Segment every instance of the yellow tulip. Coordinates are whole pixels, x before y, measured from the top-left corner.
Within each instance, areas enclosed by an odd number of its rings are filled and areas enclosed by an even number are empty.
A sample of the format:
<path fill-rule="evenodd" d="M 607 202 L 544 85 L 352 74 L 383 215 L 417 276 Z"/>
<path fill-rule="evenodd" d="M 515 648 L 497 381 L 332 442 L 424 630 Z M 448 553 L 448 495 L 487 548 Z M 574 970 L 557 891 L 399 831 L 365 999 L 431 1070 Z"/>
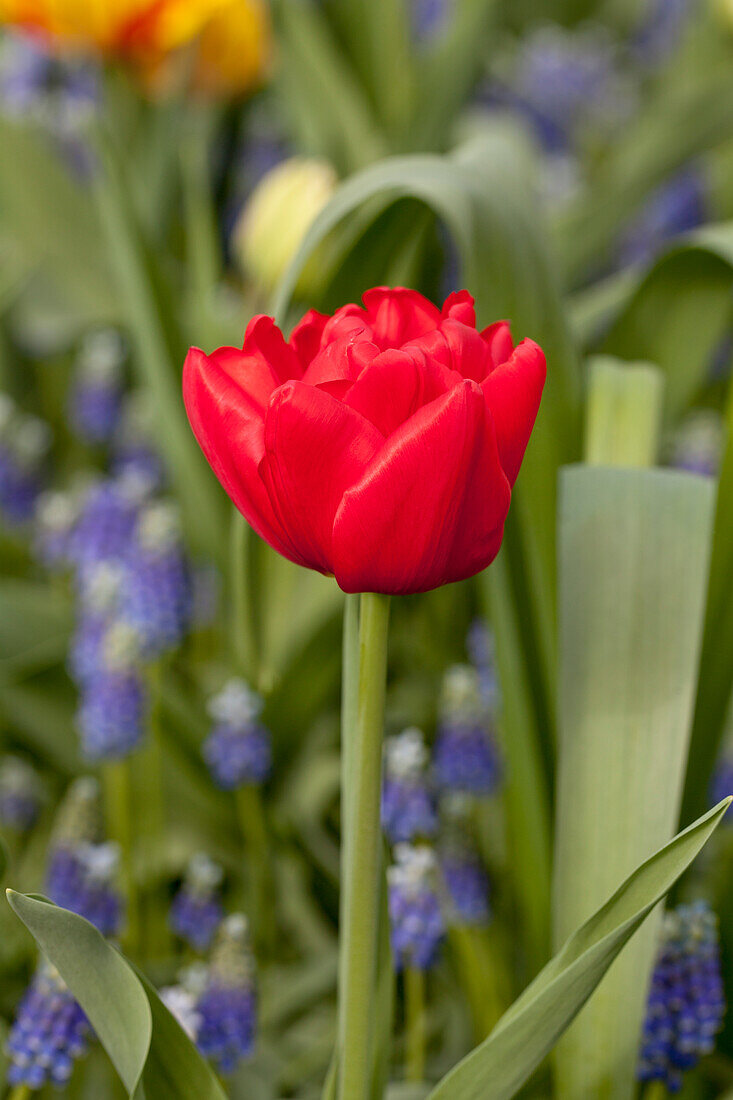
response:
<path fill-rule="evenodd" d="M 271 47 L 269 16 L 265 0 L 227 0 L 203 28 L 198 45 L 195 84 L 202 92 L 218 95 L 235 94 L 247 91 L 261 81 L 269 62 Z"/>

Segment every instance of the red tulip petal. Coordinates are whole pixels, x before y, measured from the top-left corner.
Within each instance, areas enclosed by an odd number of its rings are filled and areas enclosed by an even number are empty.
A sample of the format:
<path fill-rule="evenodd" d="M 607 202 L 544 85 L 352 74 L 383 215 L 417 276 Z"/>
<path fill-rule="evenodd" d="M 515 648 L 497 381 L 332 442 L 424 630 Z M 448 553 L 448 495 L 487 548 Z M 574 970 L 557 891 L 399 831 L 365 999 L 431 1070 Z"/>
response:
<path fill-rule="evenodd" d="M 321 389 L 292 381 L 280 388 L 273 396 L 265 424 L 265 457 L 260 465 L 260 473 L 275 511 L 288 535 L 293 554 L 298 554 L 311 567 L 327 573 L 333 572 L 332 547 L 334 517 L 345 490 L 359 479 L 385 440 L 368 421 Z"/>
<path fill-rule="evenodd" d="M 365 368 L 344 398 L 345 403 L 360 413 L 380 430 L 386 438 L 422 406 L 434 400 L 460 382 L 460 376 L 446 369 L 433 359 L 427 359 L 419 349 L 413 346 L 412 351 L 390 349 L 380 354 Z"/>
<path fill-rule="evenodd" d="M 300 378 L 302 374 L 300 362 L 294 350 L 286 341 L 282 333 L 271 317 L 264 315 L 255 315 L 248 324 L 245 333 L 243 351 L 246 356 L 262 360 L 270 366 L 281 383 L 294 378 Z"/>
<path fill-rule="evenodd" d="M 264 415 L 273 387 L 270 368 L 259 359 L 248 359 L 237 349 L 223 348 L 210 357 L 193 347 L 188 354 L 183 371 L 183 393 L 185 406 L 192 429 L 213 471 L 230 498 L 258 534 L 281 553 L 301 563 L 303 559 L 292 553 L 258 474 L 258 466 L 264 453 Z"/>
<path fill-rule="evenodd" d="M 365 311 L 359 306 L 355 304 L 349 304 L 339 308 L 328 321 L 324 329 L 321 345 L 323 347 L 335 340 L 348 337 L 357 332 L 363 332 L 365 339 L 371 339 L 372 335 Z"/>
<path fill-rule="evenodd" d="M 445 300 L 442 311 L 443 318 L 450 317 L 472 328 L 476 328 L 476 314 L 473 296 L 466 290 L 461 290 L 450 294 Z"/>
<path fill-rule="evenodd" d="M 480 335 L 482 339 L 487 346 L 492 366 L 497 366 L 507 361 L 511 356 L 514 349 L 514 343 L 512 337 L 509 323 L 505 321 L 497 321 L 482 331 Z"/>
<path fill-rule="evenodd" d="M 517 477 L 538 411 L 546 376 L 546 365 L 544 353 L 538 345 L 526 338 L 517 347 L 509 359 L 494 369 L 482 385 L 488 406 L 494 419 L 501 463 L 509 482 L 513 485 Z"/>
<path fill-rule="evenodd" d="M 302 370 L 305 371 L 310 363 L 320 350 L 325 328 L 331 317 L 312 309 L 306 313 L 298 324 L 292 330 L 289 343 L 295 352 L 301 365 Z"/>
<path fill-rule="evenodd" d="M 349 385 L 357 379 L 362 371 L 379 353 L 378 348 L 368 340 L 358 338 L 364 334 L 362 329 L 346 337 L 338 339 L 326 345 L 313 360 L 303 376 L 303 382 L 312 386 L 336 382 L 345 382 Z"/>
<path fill-rule="evenodd" d="M 333 544 L 334 571 L 339 584 L 346 592 L 367 591 L 405 593 L 422 591 L 471 576 L 489 564 L 500 548 L 511 491 L 500 465 L 493 423 L 479 386 L 466 380 L 444 396 L 423 407 L 387 441 L 358 483 L 347 489 L 336 515 Z"/>
<path fill-rule="evenodd" d="M 401 347 L 405 343 L 424 335 L 440 325 L 441 314 L 435 305 L 418 292 L 404 288 L 377 287 L 367 291 L 363 296 L 368 321 L 374 333 L 374 339 L 381 349 Z"/>

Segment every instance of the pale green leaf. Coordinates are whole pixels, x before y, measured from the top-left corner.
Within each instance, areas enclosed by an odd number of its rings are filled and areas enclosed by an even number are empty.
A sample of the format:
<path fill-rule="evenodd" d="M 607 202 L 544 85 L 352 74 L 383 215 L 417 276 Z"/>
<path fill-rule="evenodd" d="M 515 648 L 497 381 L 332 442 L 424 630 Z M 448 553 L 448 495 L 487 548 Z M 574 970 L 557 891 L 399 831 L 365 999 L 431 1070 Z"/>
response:
<path fill-rule="evenodd" d="M 560 558 L 560 745 L 554 883 L 555 942 L 556 946 L 593 913 L 617 884 L 666 840 L 676 825 L 687 756 L 703 621 L 714 497 L 713 486 L 706 479 L 670 471 L 577 466 L 562 473 L 559 534 Z M 568 1100 L 626 1100 L 633 1094 L 638 1042 L 655 942 L 655 922 L 651 920 L 628 948 L 557 1048 L 556 1065 L 559 1093 Z"/>

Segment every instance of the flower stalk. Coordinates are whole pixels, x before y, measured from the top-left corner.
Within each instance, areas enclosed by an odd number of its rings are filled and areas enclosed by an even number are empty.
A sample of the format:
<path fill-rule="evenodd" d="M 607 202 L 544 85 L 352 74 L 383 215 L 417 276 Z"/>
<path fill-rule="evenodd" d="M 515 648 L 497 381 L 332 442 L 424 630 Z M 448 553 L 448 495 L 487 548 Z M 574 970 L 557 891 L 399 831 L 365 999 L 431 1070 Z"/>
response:
<path fill-rule="evenodd" d="M 425 971 L 415 967 L 407 967 L 404 973 L 405 1019 L 406 1050 L 405 1054 L 406 1080 L 412 1082 L 421 1082 L 424 1077 L 425 1053 Z"/>
<path fill-rule="evenodd" d="M 358 706 L 345 705 L 344 711 L 350 718 L 356 709 L 356 725 L 343 730 L 346 761 L 343 822 L 342 886 L 345 896 L 342 909 L 342 948 L 339 998 L 340 1100 L 366 1100 L 370 1093 L 370 1069 L 376 960 L 381 848 L 380 805 L 383 728 L 386 682 L 389 597 L 366 592 L 361 597 L 359 631 Z M 344 696 L 348 705 L 351 697 L 353 668 L 348 665 L 344 670 Z"/>

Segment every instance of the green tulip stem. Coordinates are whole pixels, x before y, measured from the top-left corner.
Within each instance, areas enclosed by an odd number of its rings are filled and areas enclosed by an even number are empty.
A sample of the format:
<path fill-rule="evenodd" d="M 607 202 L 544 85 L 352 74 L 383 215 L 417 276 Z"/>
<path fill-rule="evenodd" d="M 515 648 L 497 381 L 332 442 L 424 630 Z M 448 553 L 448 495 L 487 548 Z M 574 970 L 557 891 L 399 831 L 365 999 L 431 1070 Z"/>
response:
<path fill-rule="evenodd" d="M 272 948 L 275 928 L 272 911 L 273 895 L 267 827 L 260 789 L 257 785 L 249 784 L 237 789 L 235 793 L 237 813 L 246 855 L 247 867 L 247 913 L 252 923 L 253 937 L 258 948 L 266 952 Z"/>
<path fill-rule="evenodd" d="M 28 1100 L 31 1096 L 31 1088 L 26 1084 L 19 1084 L 12 1088 L 8 1095 L 7 1100 Z"/>
<path fill-rule="evenodd" d="M 408 967 L 404 972 L 405 1022 L 405 1054 L 406 1080 L 412 1082 L 421 1082 L 424 1077 L 425 1051 L 425 972 L 414 967 Z"/>
<path fill-rule="evenodd" d="M 107 762 L 102 770 L 106 827 L 108 836 L 119 845 L 121 854 L 121 868 L 126 900 L 126 930 L 123 942 L 128 955 L 134 959 L 139 955 L 141 926 L 139 897 L 134 867 L 134 853 L 135 835 L 132 799 L 131 763 L 129 758 Z"/>
<path fill-rule="evenodd" d="M 359 630 L 358 707 L 352 705 L 352 661 L 344 669 L 344 712 L 351 720 L 356 709 L 356 724 L 342 730 L 346 759 L 346 780 L 342 818 L 342 890 L 346 892 L 342 908 L 342 965 L 339 994 L 339 1045 L 341 1060 L 339 1100 L 364 1100 L 371 1095 L 371 1039 L 374 1011 L 380 864 L 382 852 L 380 811 L 383 728 L 386 685 L 389 597 L 366 592 L 361 597 Z"/>

